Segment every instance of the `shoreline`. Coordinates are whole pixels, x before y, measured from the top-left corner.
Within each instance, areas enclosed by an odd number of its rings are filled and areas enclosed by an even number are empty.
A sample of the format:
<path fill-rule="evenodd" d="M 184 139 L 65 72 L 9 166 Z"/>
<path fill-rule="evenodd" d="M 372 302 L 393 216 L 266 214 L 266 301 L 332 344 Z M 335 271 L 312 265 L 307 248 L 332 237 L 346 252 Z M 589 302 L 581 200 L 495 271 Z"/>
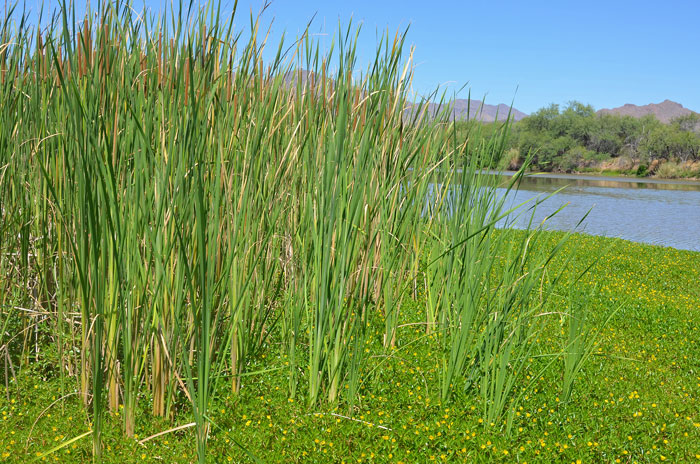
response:
<path fill-rule="evenodd" d="M 667 178 L 626 176 L 618 173 L 607 175 L 603 173 L 565 173 L 534 171 L 529 171 L 525 173 L 525 177 L 533 177 L 551 179 L 574 180 L 603 181 L 615 181 L 642 184 L 654 184 L 683 185 L 694 186 L 700 189 L 700 179 L 694 178 L 673 179 Z M 489 173 L 502 175 L 511 177 L 517 173 L 517 171 L 510 170 L 499 172 L 492 169 Z"/>
<path fill-rule="evenodd" d="M 570 232 L 572 240 L 595 240 L 599 239 L 604 241 L 608 241 L 611 246 L 614 241 L 621 241 L 630 246 L 652 247 L 656 249 L 672 252 L 685 253 L 700 255 L 700 249 L 696 249 L 680 248 L 670 245 L 633 240 L 628 238 L 604 235 L 593 234 L 580 230 L 572 230 L 570 231 L 558 229 L 543 229 L 542 232 L 553 236 L 564 235 Z M 523 231 L 523 229 L 513 227 L 508 229 L 498 229 L 500 230 L 519 231 Z"/>

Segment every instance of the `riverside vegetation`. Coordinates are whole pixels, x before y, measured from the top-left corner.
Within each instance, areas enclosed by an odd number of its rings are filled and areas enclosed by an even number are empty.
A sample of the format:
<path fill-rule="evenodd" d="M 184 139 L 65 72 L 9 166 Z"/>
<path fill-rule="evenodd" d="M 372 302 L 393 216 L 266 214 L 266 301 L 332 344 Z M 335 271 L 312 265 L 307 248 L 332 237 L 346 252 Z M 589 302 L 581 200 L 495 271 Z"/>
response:
<path fill-rule="evenodd" d="M 493 167 L 516 170 L 532 154 L 530 168 L 537 171 L 574 172 L 594 172 L 642 177 L 653 176 L 661 178 L 700 178 L 700 115 L 694 113 L 676 118 L 669 124 L 664 124 L 651 115 L 640 118 L 607 114 L 598 116 L 592 106 L 571 101 L 565 108 L 552 104 L 513 124 L 511 133 L 504 154 Z M 487 137 L 499 130 L 502 123 L 485 123 L 482 131 Z M 465 135 L 477 121 L 458 122 L 458 131 Z"/>
<path fill-rule="evenodd" d="M 478 125 L 463 140 L 447 118 L 404 120 L 412 57 L 404 53 L 405 34 L 384 35 L 368 70 L 356 74 L 357 28 L 340 28 L 328 54 L 306 34 L 292 43 L 276 45 L 271 63 L 262 61 L 266 35 L 253 17 L 243 34 L 216 4 L 159 18 L 135 14 L 129 4 L 103 4 L 81 21 L 64 5 L 42 31 L 10 9 L 0 32 L 0 372 L 2 379 L 0 458 L 7 461 L 104 462 L 340 461 L 511 460 L 695 459 L 700 418 L 692 407 L 698 388 L 696 329 L 698 254 L 543 231 L 535 223 L 526 231 L 496 230 L 497 221 L 531 213 L 527 206 L 508 211 L 497 177 L 481 174 L 507 147 L 508 124 L 486 138 Z M 600 241 L 612 247 L 597 261 L 590 251 L 602 249 Z M 516 188 L 519 174 L 505 187 Z"/>

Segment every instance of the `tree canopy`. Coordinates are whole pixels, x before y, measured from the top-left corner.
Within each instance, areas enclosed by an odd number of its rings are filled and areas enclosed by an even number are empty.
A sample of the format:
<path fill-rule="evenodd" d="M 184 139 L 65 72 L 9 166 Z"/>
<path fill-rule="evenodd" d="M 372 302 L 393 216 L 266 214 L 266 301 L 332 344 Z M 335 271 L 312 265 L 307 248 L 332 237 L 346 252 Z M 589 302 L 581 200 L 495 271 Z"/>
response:
<path fill-rule="evenodd" d="M 669 124 L 664 124 L 651 115 L 638 118 L 608 114 L 598 115 L 592 106 L 574 100 L 563 107 L 554 103 L 542 108 L 526 118 L 512 124 L 507 153 L 512 157 L 524 158 L 532 154 L 532 167 L 537 170 L 570 172 L 583 170 L 622 157 L 631 166 L 655 166 L 665 161 L 681 163 L 700 160 L 700 115 L 695 113 L 677 118 Z M 488 135 L 501 128 L 504 123 L 484 123 L 479 133 Z M 471 127 L 478 122 L 457 122 L 458 133 L 465 135 L 472 132 Z"/>

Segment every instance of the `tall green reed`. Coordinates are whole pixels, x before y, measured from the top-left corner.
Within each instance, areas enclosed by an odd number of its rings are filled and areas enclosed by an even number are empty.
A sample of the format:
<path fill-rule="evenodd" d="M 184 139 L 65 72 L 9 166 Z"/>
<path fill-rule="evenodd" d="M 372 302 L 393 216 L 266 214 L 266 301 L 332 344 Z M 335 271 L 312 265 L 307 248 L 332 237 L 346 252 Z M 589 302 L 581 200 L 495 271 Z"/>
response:
<path fill-rule="evenodd" d="M 531 218 L 522 239 L 516 240 L 506 231 L 497 230 L 497 226 L 507 228 L 528 211 L 511 203 L 512 194 L 524 172 L 524 168 L 502 186 L 500 176 L 486 174 L 482 171 L 502 155 L 508 124 L 488 140 L 478 133 L 470 134 L 464 144 L 452 156 L 450 169 L 438 179 L 432 192 L 434 205 L 431 232 L 433 238 L 427 245 L 429 262 L 426 271 L 427 303 L 426 326 L 440 340 L 442 347 L 440 396 L 443 401 L 449 401 L 457 388 L 476 388 L 482 399 L 483 417 L 487 424 L 497 424 L 509 406 L 512 411 L 519 397 L 514 390 L 535 348 L 537 336 L 545 326 L 544 307 L 551 288 L 555 285 L 562 273 L 545 280 L 548 266 L 560 250 L 566 238 L 549 251 L 536 246 L 542 225 L 533 226 Z M 513 417 L 508 417 L 507 426 L 511 425 Z"/>
<path fill-rule="evenodd" d="M 195 419 L 199 462 L 207 460 L 206 444 L 213 426 L 209 411 L 212 399 L 226 391 L 240 391 L 253 363 L 278 343 L 288 358 L 291 396 L 302 389 L 311 408 L 345 401 L 351 407 L 361 385 L 374 332 L 367 327 L 377 314 L 382 321 L 383 345 L 388 349 L 401 344 L 402 306 L 418 276 L 420 258 L 428 256 L 426 326 L 442 343 L 441 397 L 447 401 L 460 377 L 479 381 L 493 419 L 500 414 L 512 392 L 520 360 L 531 348 L 534 307 L 528 299 L 548 260 L 530 255 L 531 240 L 513 245 L 493 227 L 508 211 L 493 182 L 480 171 L 502 148 L 508 126 L 487 146 L 457 144 L 446 111 L 429 118 L 426 102 L 411 102 L 412 55 L 404 53 L 406 32 L 382 36 L 371 65 L 361 72 L 357 65 L 359 29 L 340 28 L 327 53 L 306 32 L 289 47 L 282 41 L 266 62 L 267 35 L 252 15 L 245 36 L 234 28 L 234 15 L 224 17 L 216 3 L 197 10 L 185 4 L 167 18 L 135 13 L 130 4 L 103 3 L 78 22 L 73 9 L 63 4 L 47 29 L 35 31 L 24 18 L 5 17 L 0 52 L 0 208 L 0 271 L 12 270 L 13 284 L 0 283 L 0 305 L 31 301 L 50 326 L 50 341 L 59 345 L 63 375 L 76 385 L 91 411 L 94 458 L 100 460 L 104 410 L 124 407 L 124 434 L 135 435 L 138 415 L 148 407 L 153 415 L 173 418 L 178 410 L 189 406 Z M 38 334 L 44 326 L 26 319 L 23 334 Z M 39 356 L 26 342 L 23 352 Z"/>

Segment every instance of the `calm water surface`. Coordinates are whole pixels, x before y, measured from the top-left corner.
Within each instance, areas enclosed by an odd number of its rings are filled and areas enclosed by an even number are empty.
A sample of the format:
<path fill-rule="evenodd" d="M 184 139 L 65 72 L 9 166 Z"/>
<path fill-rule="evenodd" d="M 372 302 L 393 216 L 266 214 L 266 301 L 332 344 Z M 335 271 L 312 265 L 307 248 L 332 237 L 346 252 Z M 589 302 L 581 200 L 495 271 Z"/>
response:
<path fill-rule="evenodd" d="M 517 192 L 511 192 L 510 204 L 515 205 L 534 198 L 543 199 L 564 186 L 564 190 L 538 205 L 533 220 L 538 224 L 562 206 L 567 206 L 545 222 L 545 228 L 553 230 L 570 230 L 591 210 L 577 231 L 589 234 L 622 238 L 628 240 L 689 250 L 700 251 L 700 182 L 683 182 L 563 175 L 531 175 L 524 178 Z M 529 219 L 522 215 L 515 223 L 516 227 L 524 227 Z"/>

